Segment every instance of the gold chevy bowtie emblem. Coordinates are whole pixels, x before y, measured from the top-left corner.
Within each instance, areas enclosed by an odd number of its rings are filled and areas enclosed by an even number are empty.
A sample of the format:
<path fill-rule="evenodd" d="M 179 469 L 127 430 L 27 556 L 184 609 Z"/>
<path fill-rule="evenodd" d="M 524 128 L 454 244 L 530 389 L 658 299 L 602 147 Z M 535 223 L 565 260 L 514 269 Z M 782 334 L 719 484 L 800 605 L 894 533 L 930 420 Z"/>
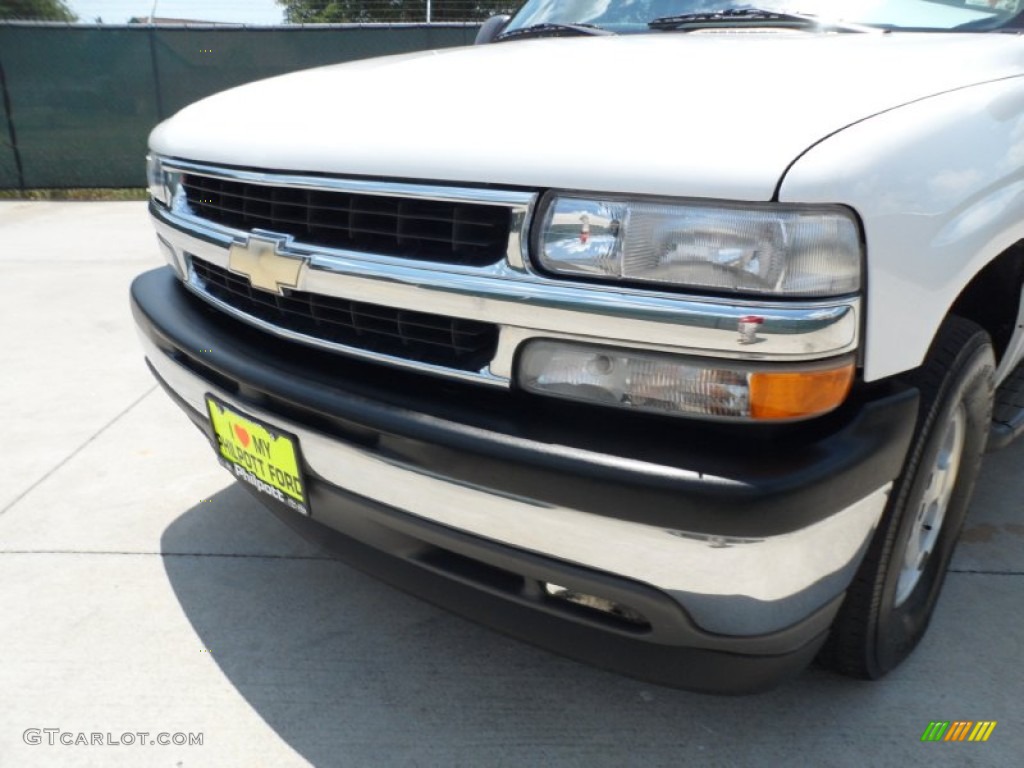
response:
<path fill-rule="evenodd" d="M 252 287 L 282 295 L 282 287 L 296 288 L 298 284 L 298 278 L 304 259 L 280 254 L 278 250 L 283 241 L 278 239 L 269 239 L 252 234 L 246 244 L 233 243 L 229 250 L 228 258 L 231 271 L 248 276 Z"/>

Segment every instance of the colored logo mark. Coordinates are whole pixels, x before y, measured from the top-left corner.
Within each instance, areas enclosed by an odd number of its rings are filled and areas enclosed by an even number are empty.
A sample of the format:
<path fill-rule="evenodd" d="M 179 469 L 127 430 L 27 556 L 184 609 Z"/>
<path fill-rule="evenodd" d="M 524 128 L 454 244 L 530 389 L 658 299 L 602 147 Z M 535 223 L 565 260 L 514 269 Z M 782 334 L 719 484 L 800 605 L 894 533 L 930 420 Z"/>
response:
<path fill-rule="evenodd" d="M 921 736 L 921 741 L 988 741 L 998 721 L 931 721 Z"/>

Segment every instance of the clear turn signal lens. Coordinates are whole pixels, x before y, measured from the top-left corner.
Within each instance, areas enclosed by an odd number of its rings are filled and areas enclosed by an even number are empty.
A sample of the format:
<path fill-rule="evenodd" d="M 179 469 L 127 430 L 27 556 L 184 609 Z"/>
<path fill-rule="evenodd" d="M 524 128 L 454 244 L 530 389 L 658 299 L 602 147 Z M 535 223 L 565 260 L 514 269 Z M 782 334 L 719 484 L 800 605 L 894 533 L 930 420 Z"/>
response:
<path fill-rule="evenodd" d="M 517 383 L 528 392 L 560 398 L 672 415 L 765 420 L 784 420 L 805 418 L 822 414 L 840 405 L 848 393 L 853 380 L 854 366 L 851 358 L 806 370 L 751 370 L 747 367 L 715 366 L 708 361 L 663 354 L 548 340 L 529 342 L 520 355 Z"/>

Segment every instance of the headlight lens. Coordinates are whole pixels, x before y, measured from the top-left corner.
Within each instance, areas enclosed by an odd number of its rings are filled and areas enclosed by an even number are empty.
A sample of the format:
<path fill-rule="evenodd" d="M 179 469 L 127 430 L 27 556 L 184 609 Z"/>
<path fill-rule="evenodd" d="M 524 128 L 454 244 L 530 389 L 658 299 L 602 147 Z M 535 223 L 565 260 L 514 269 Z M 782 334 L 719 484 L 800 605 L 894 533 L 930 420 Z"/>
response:
<path fill-rule="evenodd" d="M 850 212 L 838 206 L 814 207 L 773 204 L 728 205 L 695 203 L 680 204 L 638 200 L 554 195 L 549 198 L 542 220 L 537 257 L 540 266 L 551 273 L 608 280 L 645 282 L 709 290 L 775 296 L 818 297 L 844 295 L 858 291 L 861 283 L 861 244 L 858 225 Z"/>
<path fill-rule="evenodd" d="M 538 340 L 527 343 L 520 356 L 517 383 L 527 391 L 560 398 L 671 415 L 762 420 L 795 420 L 821 415 L 839 406 L 847 396 L 853 381 L 854 365 L 851 357 L 793 368 L 762 368 L 715 363 L 675 355 L 551 340 Z"/>
<path fill-rule="evenodd" d="M 146 162 L 148 191 L 151 197 L 166 207 L 170 206 L 172 194 L 169 175 L 163 168 L 160 158 L 155 155 L 147 155 Z"/>

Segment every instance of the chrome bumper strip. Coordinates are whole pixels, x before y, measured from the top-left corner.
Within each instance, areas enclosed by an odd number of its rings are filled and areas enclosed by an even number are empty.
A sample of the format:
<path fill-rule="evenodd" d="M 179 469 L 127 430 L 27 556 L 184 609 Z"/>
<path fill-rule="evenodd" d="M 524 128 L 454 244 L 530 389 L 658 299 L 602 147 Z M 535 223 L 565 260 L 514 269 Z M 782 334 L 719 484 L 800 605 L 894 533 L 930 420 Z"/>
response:
<path fill-rule="evenodd" d="M 295 434 L 310 468 L 326 481 L 358 495 L 422 518 L 503 544 L 650 584 L 673 596 L 705 631 L 740 637 L 771 633 L 793 624 L 841 593 L 852 577 L 886 503 L 891 482 L 818 523 L 790 533 L 764 538 L 718 537 L 624 521 L 509 494 L 430 473 L 333 438 L 237 399 L 175 362 L 144 335 L 139 334 L 148 359 L 163 381 L 196 412 L 206 413 L 204 395 L 209 392 L 243 412 Z M 725 650 L 728 637 L 715 645 Z"/>

